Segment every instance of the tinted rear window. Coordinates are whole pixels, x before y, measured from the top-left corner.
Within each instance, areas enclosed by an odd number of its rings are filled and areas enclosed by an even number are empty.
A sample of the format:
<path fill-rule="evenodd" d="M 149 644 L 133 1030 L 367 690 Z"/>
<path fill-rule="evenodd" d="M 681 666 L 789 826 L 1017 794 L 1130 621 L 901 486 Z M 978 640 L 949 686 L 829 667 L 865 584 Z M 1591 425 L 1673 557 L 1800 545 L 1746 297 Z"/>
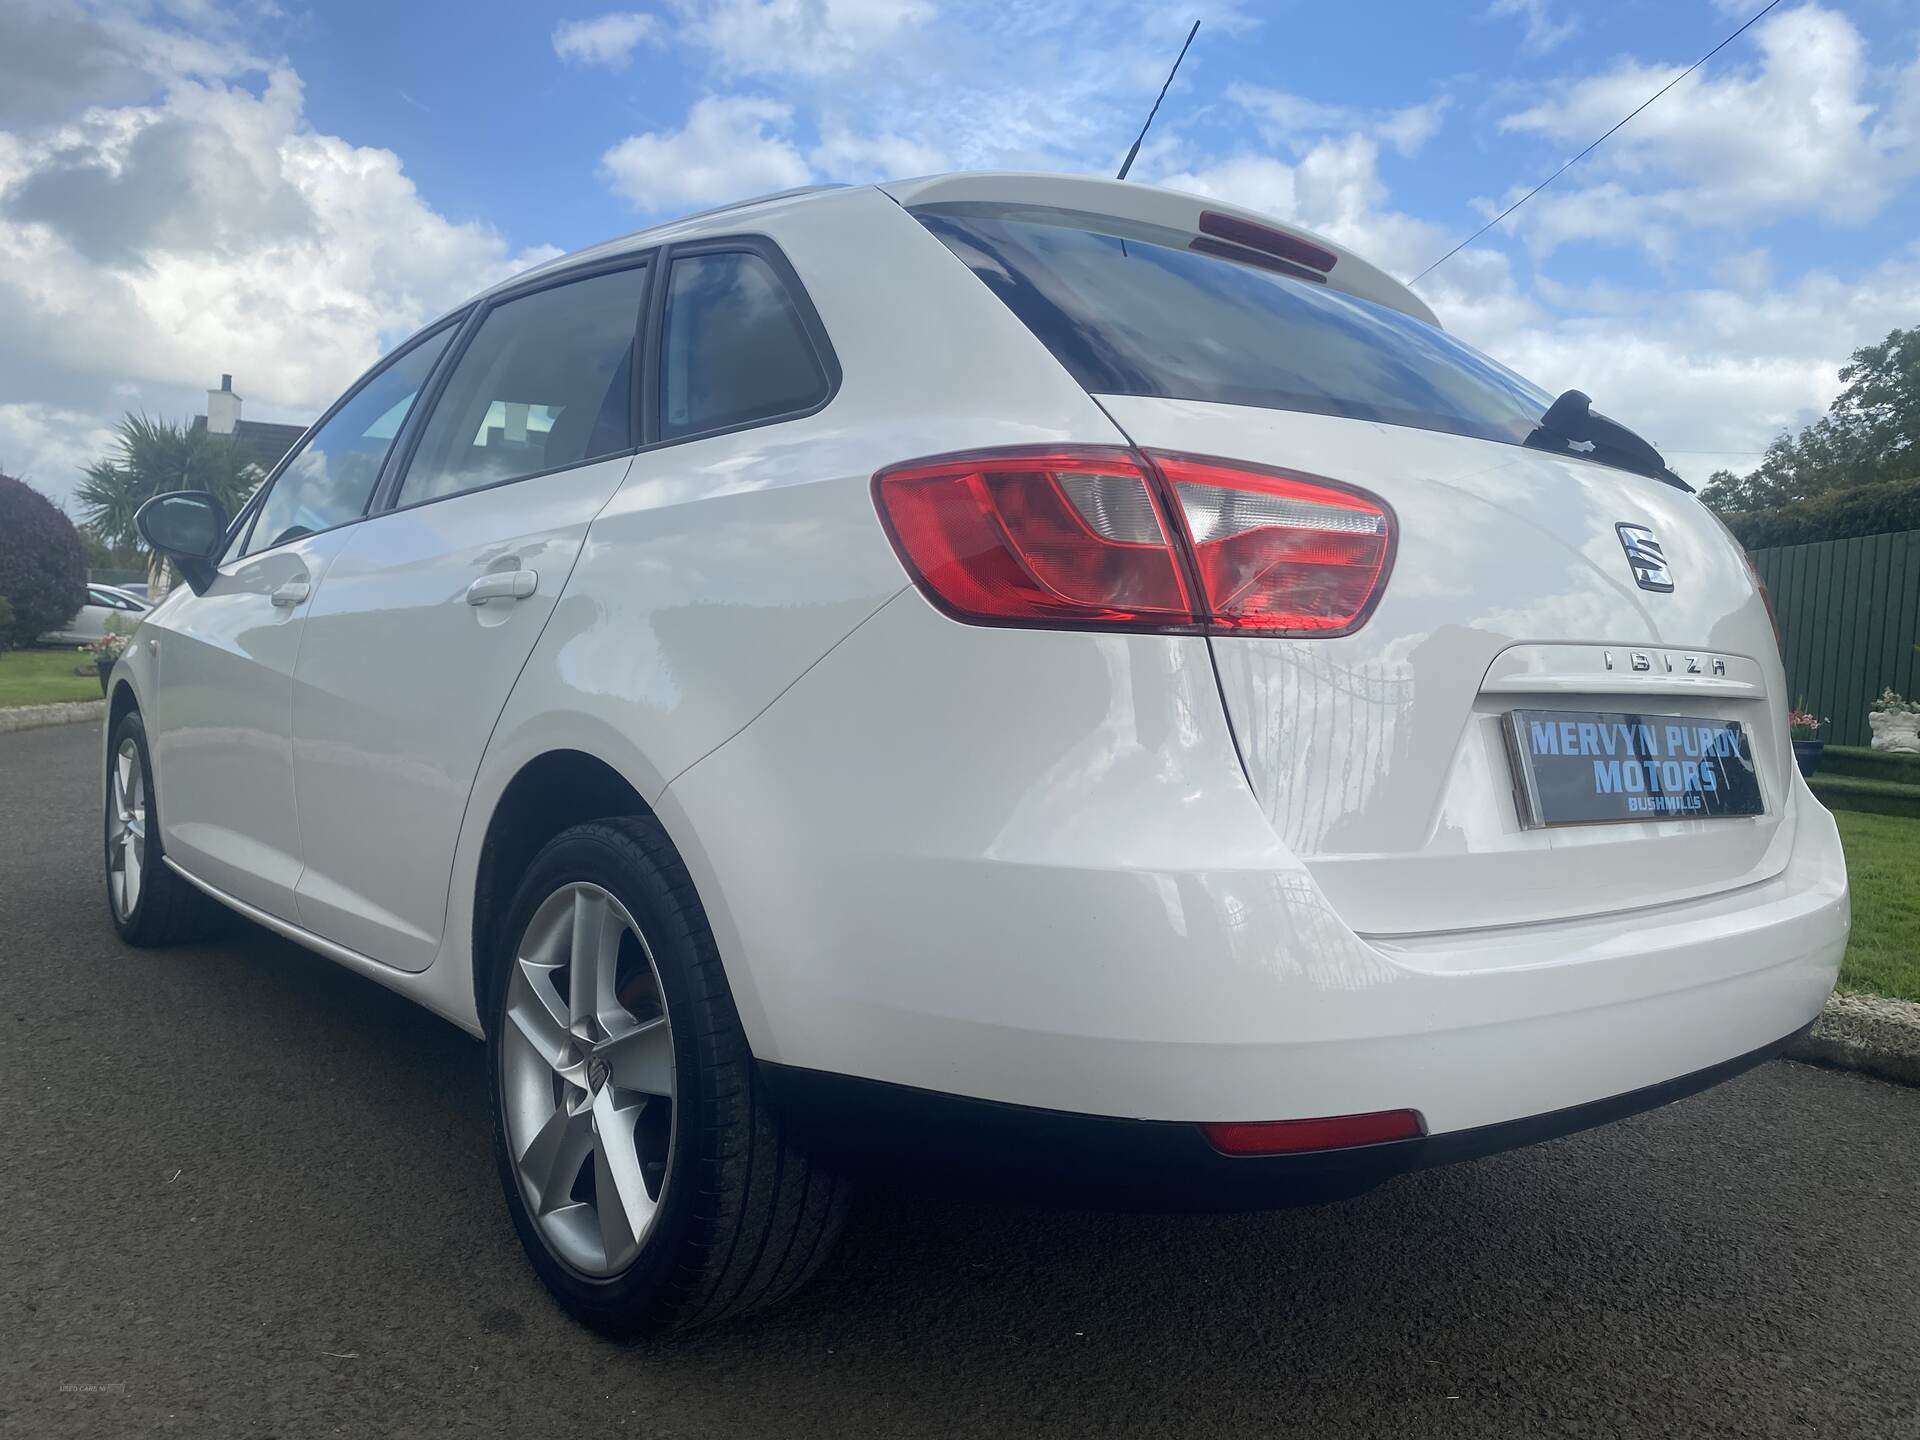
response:
<path fill-rule="evenodd" d="M 917 210 L 915 216 L 999 296 L 1089 392 L 1208 401 L 1333 415 L 1519 443 L 1534 429 L 1553 397 L 1445 332 L 1408 315 L 1322 285 L 1190 250 L 1176 232 L 1060 212 L 996 213 L 984 206 L 950 206 Z"/>
<path fill-rule="evenodd" d="M 825 402 L 832 386 L 792 296 L 772 266 L 759 254 L 742 251 L 683 256 L 674 260 L 666 306 L 662 406 L 662 437 L 678 438 L 771 421 L 803 413 Z"/>

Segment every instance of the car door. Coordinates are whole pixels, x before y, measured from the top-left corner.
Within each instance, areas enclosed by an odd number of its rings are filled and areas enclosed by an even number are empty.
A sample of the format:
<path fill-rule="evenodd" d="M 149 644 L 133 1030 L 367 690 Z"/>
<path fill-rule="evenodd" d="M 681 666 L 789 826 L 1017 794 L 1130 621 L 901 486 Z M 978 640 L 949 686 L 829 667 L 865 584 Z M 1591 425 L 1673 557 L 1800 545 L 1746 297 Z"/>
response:
<path fill-rule="evenodd" d="M 286 920 L 296 920 L 293 893 L 302 862 L 294 806 L 289 720 L 294 665 L 308 608 L 351 528 L 364 514 L 400 424 L 454 331 L 448 325 L 405 348 L 352 390 L 288 457 L 244 517 L 208 590 L 197 595 L 182 585 L 148 615 L 135 641 L 149 647 L 157 683 L 144 702 L 168 858 L 212 886 Z"/>
<path fill-rule="evenodd" d="M 304 870 L 296 887 L 300 924 L 320 935 L 398 969 L 424 969 L 437 951 L 460 821 L 488 738 L 517 677 L 566 584 L 590 522 L 620 486 L 639 439 L 637 373 L 650 267 L 629 257 L 613 267 L 553 276 L 494 299 L 472 324 L 432 406 L 415 420 L 376 513 L 349 536 L 309 614 L 292 691 L 293 764 Z"/>

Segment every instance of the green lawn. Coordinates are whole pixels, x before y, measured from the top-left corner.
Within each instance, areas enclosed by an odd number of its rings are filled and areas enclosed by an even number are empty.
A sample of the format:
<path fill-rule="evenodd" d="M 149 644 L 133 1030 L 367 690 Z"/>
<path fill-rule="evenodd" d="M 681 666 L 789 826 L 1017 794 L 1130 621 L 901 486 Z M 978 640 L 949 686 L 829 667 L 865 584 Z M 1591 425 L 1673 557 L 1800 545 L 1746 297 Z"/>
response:
<path fill-rule="evenodd" d="M 1838 986 L 1920 1002 L 1920 819 L 1840 811 L 1835 813 L 1847 858 L 1852 901 L 1853 932 Z"/>
<path fill-rule="evenodd" d="M 21 649 L 0 653 L 0 708 L 71 701 L 98 700 L 101 696 L 97 675 L 88 658 L 80 655 L 75 648 L 57 647 L 44 649 Z M 84 675 L 74 673 L 84 660 L 88 664 Z"/>

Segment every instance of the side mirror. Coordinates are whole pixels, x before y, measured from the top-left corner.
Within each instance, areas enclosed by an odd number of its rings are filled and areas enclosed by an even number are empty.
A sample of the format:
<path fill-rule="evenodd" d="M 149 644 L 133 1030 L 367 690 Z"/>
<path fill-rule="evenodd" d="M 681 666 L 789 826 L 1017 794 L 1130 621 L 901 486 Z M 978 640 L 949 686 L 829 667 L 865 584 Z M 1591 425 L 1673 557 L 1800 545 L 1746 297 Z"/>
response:
<path fill-rule="evenodd" d="M 154 496 L 142 505 L 135 517 L 136 527 L 151 549 L 172 559 L 195 594 L 204 594 L 214 578 L 218 552 L 227 532 L 228 518 L 221 502 L 212 493 L 197 491 L 175 491 Z"/>

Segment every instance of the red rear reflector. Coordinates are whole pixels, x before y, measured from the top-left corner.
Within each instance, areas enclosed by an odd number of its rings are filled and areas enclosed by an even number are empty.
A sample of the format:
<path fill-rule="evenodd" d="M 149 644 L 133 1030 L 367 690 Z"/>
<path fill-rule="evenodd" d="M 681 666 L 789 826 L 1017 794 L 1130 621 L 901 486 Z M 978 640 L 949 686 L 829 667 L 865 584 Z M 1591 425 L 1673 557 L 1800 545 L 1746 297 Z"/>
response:
<path fill-rule="evenodd" d="M 983 452 L 912 462 L 880 472 L 874 479 L 874 498 L 891 540 L 921 591 L 954 618 L 974 622 L 1308 636 L 1345 634 L 1363 624 L 1383 584 L 1393 545 L 1392 517 L 1379 500 L 1328 482 L 1204 458 L 1104 446 Z"/>
<path fill-rule="evenodd" d="M 1402 1109 L 1332 1117 L 1280 1121 L 1207 1123 L 1200 1126 L 1207 1139 L 1217 1150 L 1230 1155 L 1275 1155 L 1339 1149 L 1421 1137 L 1426 1131 L 1417 1111 Z"/>

